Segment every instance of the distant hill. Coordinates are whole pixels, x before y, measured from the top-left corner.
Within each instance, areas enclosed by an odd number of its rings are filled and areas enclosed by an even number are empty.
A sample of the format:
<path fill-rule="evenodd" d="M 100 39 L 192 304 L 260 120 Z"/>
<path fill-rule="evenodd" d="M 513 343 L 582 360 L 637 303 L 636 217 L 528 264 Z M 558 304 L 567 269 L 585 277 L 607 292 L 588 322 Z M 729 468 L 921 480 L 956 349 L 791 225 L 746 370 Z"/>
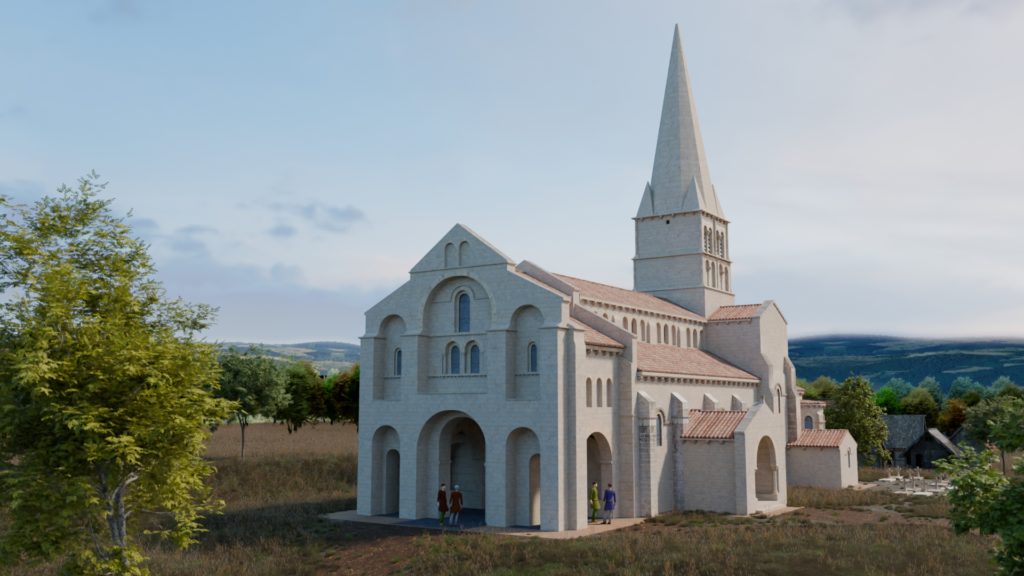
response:
<path fill-rule="evenodd" d="M 1024 340 L 936 340 L 873 336 L 819 336 L 790 340 L 790 355 L 799 377 L 811 380 L 820 375 L 826 375 L 840 381 L 852 374 L 865 375 L 879 388 L 892 377 L 899 377 L 913 384 L 928 376 L 934 376 L 946 390 L 956 377 L 967 376 L 987 385 L 1000 376 L 1007 376 L 1020 385 L 1024 385 Z M 224 344 L 224 349 L 232 346 L 243 350 L 252 345 L 261 346 L 272 358 L 310 360 L 320 372 L 343 371 L 359 360 L 360 345 L 340 342 L 313 342 L 292 344 L 266 345 L 234 342 Z"/>
<path fill-rule="evenodd" d="M 853 374 L 869 377 L 876 388 L 895 376 L 914 384 L 927 376 L 935 376 L 945 391 L 958 376 L 967 376 L 987 386 L 1000 376 L 1007 376 L 1020 385 L 1024 385 L 1024 340 L 993 339 L 989 340 L 936 340 L 874 336 L 820 336 L 790 340 L 790 357 L 795 365 L 798 377 L 811 380 L 823 374 L 840 381 Z"/>
<path fill-rule="evenodd" d="M 320 372 L 327 373 L 346 370 L 353 364 L 359 361 L 360 349 L 359 345 L 340 342 L 312 342 L 292 344 L 267 344 L 232 342 L 221 345 L 224 350 L 232 347 L 243 351 L 251 347 L 258 347 L 264 351 L 267 356 L 284 360 L 303 360 L 311 362 Z"/>

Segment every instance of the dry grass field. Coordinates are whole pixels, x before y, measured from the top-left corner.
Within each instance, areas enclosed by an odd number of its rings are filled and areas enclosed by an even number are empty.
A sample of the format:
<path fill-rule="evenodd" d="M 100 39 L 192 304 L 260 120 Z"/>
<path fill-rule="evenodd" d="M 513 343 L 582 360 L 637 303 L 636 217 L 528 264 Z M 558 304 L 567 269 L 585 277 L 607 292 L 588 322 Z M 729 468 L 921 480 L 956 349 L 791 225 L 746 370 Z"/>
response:
<path fill-rule="evenodd" d="M 146 546 L 154 575 L 230 575 L 245 576 L 403 574 L 417 575 L 524 574 L 558 575 L 673 574 L 709 576 L 732 575 L 974 576 L 995 573 L 988 552 L 993 539 L 975 535 L 955 536 L 949 528 L 945 500 L 907 497 L 879 491 L 792 489 L 790 502 L 802 510 L 770 519 L 739 518 L 703 513 L 672 513 L 617 532 L 573 540 L 548 540 L 500 535 L 447 533 L 359 524 L 335 524 L 319 518 L 322 513 L 354 508 L 356 472 L 355 427 L 338 425 L 307 427 L 289 435 L 283 425 L 259 424 L 248 427 L 246 460 L 238 460 L 238 426 L 222 426 L 212 437 L 207 455 L 218 469 L 213 479 L 215 495 L 226 502 L 224 514 L 208 519 L 200 543 L 184 553 L 150 542 Z M 8 567 L 7 573 L 18 576 L 55 573 L 60 567 L 53 565 Z"/>

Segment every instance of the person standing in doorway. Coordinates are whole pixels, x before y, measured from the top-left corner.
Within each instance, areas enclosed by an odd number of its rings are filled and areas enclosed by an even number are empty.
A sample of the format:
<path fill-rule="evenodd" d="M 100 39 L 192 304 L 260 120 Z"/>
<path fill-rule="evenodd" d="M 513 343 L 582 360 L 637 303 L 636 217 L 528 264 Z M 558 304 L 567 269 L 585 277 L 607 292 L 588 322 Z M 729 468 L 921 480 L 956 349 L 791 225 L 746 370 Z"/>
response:
<path fill-rule="evenodd" d="M 439 525 L 443 526 L 448 509 L 448 496 L 446 490 L 446 484 L 442 483 L 437 494 L 437 502 L 439 517 Z"/>
<path fill-rule="evenodd" d="M 589 501 L 591 510 L 590 517 L 590 522 L 592 523 L 597 522 L 598 516 L 601 506 L 600 492 L 598 482 L 594 481 L 591 486 L 589 496 Z"/>
<path fill-rule="evenodd" d="M 460 490 L 460 485 L 454 484 L 449 503 L 450 515 L 450 526 L 457 526 L 459 522 L 459 516 L 463 506 L 463 496 Z"/>
<path fill-rule="evenodd" d="M 608 483 L 607 488 L 604 493 L 604 517 L 603 524 L 611 524 L 611 520 L 616 504 L 616 494 L 611 483 Z"/>

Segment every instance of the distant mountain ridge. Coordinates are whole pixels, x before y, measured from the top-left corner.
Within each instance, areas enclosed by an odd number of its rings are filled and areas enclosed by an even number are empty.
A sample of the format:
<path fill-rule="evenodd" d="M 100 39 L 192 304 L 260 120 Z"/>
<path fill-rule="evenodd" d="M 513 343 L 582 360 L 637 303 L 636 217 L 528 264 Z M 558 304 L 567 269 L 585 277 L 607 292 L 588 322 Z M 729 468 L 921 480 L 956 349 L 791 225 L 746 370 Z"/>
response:
<path fill-rule="evenodd" d="M 1020 385 L 1024 385 L 1024 339 L 930 339 L 856 335 L 830 335 L 791 339 L 790 356 L 796 368 L 798 377 L 811 380 L 820 375 L 826 375 L 840 381 L 853 374 L 867 376 L 877 388 L 893 377 L 900 377 L 914 385 L 927 376 L 934 376 L 946 390 L 958 376 L 968 376 L 987 386 L 999 376 L 1007 376 Z M 360 359 L 360 345 L 342 342 L 323 341 L 287 344 L 224 343 L 223 348 L 235 347 L 241 350 L 257 345 L 271 357 L 311 361 L 320 371 L 344 370 Z"/>
<path fill-rule="evenodd" d="M 233 347 L 241 351 L 254 347 L 263 351 L 267 356 L 284 360 L 294 360 L 309 361 L 322 373 L 347 370 L 351 365 L 359 361 L 360 345 L 341 342 L 320 341 L 291 344 L 268 344 L 237 342 L 222 343 L 221 348 L 226 350 Z"/>
<path fill-rule="evenodd" d="M 893 377 L 899 377 L 914 385 L 927 376 L 935 377 L 945 391 L 957 377 L 967 376 L 987 386 L 1000 376 L 1007 376 L 1020 385 L 1024 385 L 1024 339 L 932 339 L 861 335 L 830 335 L 791 339 L 790 344 L 790 357 L 800 378 L 811 380 L 823 374 L 840 381 L 853 374 L 867 376 L 877 388 Z"/>

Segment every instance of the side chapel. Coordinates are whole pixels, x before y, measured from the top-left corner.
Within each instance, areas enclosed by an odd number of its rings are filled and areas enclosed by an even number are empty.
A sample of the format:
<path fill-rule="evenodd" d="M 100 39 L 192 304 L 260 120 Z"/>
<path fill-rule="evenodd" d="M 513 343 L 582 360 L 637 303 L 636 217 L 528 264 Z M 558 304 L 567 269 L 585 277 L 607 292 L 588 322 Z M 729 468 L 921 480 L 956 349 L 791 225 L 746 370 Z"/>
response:
<path fill-rule="evenodd" d="M 457 223 L 412 269 L 408 281 L 367 311 L 362 357 L 357 514 L 394 514 L 406 519 L 436 517 L 436 491 L 440 483 L 461 484 L 465 508 L 481 510 L 488 526 L 534 526 L 544 530 L 575 530 L 587 526 L 587 493 L 590 482 L 613 483 L 619 496 L 616 517 L 646 517 L 675 509 L 750 514 L 786 506 L 788 484 L 842 487 L 857 483 L 856 443 L 846 430 L 826 430 L 822 405 L 802 400 L 788 352 L 787 321 L 774 301 L 734 304 L 728 221 L 711 180 L 677 26 L 674 36 L 652 175 L 643 192 L 635 218 L 634 288 L 629 290 L 548 271 L 529 261 L 517 263 L 465 226 Z"/>

